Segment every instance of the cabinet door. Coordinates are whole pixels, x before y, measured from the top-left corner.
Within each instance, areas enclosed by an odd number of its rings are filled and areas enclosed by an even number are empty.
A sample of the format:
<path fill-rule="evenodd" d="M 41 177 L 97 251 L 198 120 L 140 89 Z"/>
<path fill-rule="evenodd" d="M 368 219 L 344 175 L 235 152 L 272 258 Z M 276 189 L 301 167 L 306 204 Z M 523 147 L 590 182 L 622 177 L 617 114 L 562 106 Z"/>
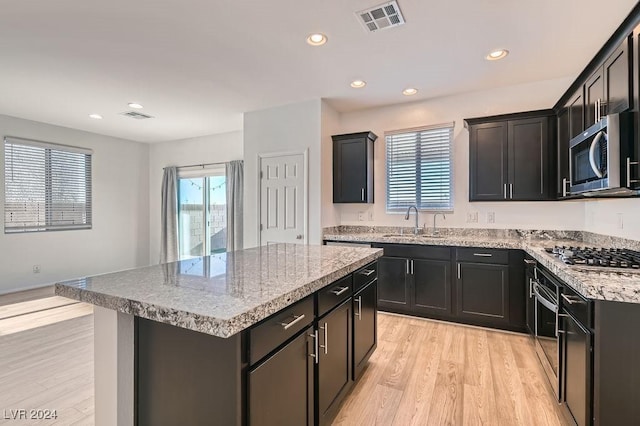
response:
<path fill-rule="evenodd" d="M 485 324 L 495 323 L 502 324 L 509 322 L 509 304 L 508 265 L 481 264 L 458 262 L 457 267 L 457 314 L 462 318 Z"/>
<path fill-rule="evenodd" d="M 549 142 L 548 121 L 547 117 L 508 121 L 508 145 L 509 183 L 508 198 L 515 200 L 542 200 L 547 198 L 547 189 L 549 178 L 548 146 Z"/>
<path fill-rule="evenodd" d="M 360 203 L 367 202 L 367 138 L 350 139 L 334 141 L 334 177 L 333 175 L 334 183 L 334 203 Z"/>
<path fill-rule="evenodd" d="M 497 122 L 470 126 L 470 201 L 493 200 L 506 200 L 507 168 L 507 122 Z"/>
<path fill-rule="evenodd" d="M 604 80 L 602 68 L 599 68 L 587 81 L 585 84 L 585 129 L 596 123 L 597 114 L 596 107 L 598 101 L 602 102 L 604 99 Z"/>
<path fill-rule="evenodd" d="M 604 86 L 605 96 L 602 114 L 604 115 L 622 112 L 628 110 L 631 104 L 631 82 L 629 41 L 626 39 L 604 63 Z"/>
<path fill-rule="evenodd" d="M 418 313 L 442 315 L 451 315 L 452 311 L 451 288 L 451 263 L 448 261 L 415 259 L 413 261 L 413 279 L 412 294 L 413 310 Z"/>
<path fill-rule="evenodd" d="M 585 128 L 585 118 L 584 114 L 585 110 L 584 99 L 584 87 L 581 87 L 571 98 L 571 99 L 567 106 L 569 121 L 569 140 L 570 140 L 582 133 Z"/>
<path fill-rule="evenodd" d="M 353 324 L 353 347 L 354 367 L 353 369 L 354 381 L 359 377 L 367 362 L 377 345 L 377 280 L 368 285 L 355 295 L 353 301 L 353 309 L 354 313 Z"/>
<path fill-rule="evenodd" d="M 570 137 L 570 114 L 568 108 L 564 108 L 558 113 L 557 146 L 557 184 L 556 193 L 558 197 L 564 197 L 568 190 L 569 174 L 569 158 L 568 154 Z"/>
<path fill-rule="evenodd" d="M 563 357 L 563 389 L 564 401 L 576 422 L 578 426 L 592 425 L 591 392 L 591 334 L 579 324 L 570 316 L 563 316 L 562 321 L 562 328 L 564 332 Z"/>
<path fill-rule="evenodd" d="M 318 320 L 319 357 L 318 368 L 318 407 L 319 425 L 329 424 L 337 412 L 341 401 L 349 389 L 352 383 L 351 332 L 352 302 L 351 298 L 322 318 Z M 282 398 L 287 404 L 286 399 Z"/>
<path fill-rule="evenodd" d="M 384 256 L 378 260 L 378 307 L 383 310 L 388 309 L 392 311 L 396 310 L 405 311 L 409 310 L 409 295 L 407 282 L 408 266 L 408 259 L 404 258 L 390 257 Z"/>
<path fill-rule="evenodd" d="M 249 426 L 313 425 L 313 414 L 314 408 L 313 399 L 313 371 L 314 361 L 310 355 L 313 350 L 310 335 L 312 331 L 311 326 L 279 351 L 248 373 L 248 390 Z"/>

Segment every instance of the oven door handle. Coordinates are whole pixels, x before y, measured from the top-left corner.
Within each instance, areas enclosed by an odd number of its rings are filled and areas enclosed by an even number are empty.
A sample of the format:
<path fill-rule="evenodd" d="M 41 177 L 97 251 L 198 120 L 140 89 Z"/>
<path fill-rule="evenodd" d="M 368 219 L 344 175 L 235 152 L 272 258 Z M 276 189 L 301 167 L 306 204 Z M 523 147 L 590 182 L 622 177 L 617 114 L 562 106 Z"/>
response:
<path fill-rule="evenodd" d="M 540 292 L 539 285 L 538 283 L 534 281 L 533 291 L 536 296 L 536 300 L 548 309 L 555 313 L 559 312 L 558 311 L 558 306 L 543 296 Z"/>
<path fill-rule="evenodd" d="M 596 164 L 595 154 L 596 148 L 598 144 L 603 136 L 607 141 L 607 135 L 604 131 L 600 131 L 594 138 L 590 146 L 589 153 L 589 162 L 592 169 L 598 178 L 603 178 L 606 173 L 602 173 Z"/>

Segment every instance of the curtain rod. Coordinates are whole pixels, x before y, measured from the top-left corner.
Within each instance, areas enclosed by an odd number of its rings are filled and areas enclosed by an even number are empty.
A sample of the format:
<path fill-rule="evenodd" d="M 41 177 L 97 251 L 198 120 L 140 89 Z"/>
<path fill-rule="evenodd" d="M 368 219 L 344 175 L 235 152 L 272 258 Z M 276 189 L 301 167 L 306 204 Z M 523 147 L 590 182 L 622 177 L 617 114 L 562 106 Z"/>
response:
<path fill-rule="evenodd" d="M 191 165 L 177 166 L 177 169 L 187 168 L 194 167 L 200 167 L 204 168 L 205 166 L 218 165 L 225 165 L 228 163 L 226 162 L 217 162 L 213 163 L 193 164 Z M 167 168 L 165 167 L 164 167 L 163 170 Z"/>

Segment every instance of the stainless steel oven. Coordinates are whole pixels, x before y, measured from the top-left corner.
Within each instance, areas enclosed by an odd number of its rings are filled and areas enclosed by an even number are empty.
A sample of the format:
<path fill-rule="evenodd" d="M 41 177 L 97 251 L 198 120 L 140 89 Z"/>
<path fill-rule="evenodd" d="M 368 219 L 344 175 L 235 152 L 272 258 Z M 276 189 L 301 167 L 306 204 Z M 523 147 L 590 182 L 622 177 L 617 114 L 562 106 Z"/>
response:
<path fill-rule="evenodd" d="M 545 270 L 536 267 L 535 277 L 532 281 L 532 288 L 535 301 L 535 307 L 534 311 L 535 319 L 535 330 L 534 332 L 536 352 L 557 398 L 560 398 L 559 374 L 560 356 L 560 349 L 558 335 L 559 304 L 560 286 Z"/>

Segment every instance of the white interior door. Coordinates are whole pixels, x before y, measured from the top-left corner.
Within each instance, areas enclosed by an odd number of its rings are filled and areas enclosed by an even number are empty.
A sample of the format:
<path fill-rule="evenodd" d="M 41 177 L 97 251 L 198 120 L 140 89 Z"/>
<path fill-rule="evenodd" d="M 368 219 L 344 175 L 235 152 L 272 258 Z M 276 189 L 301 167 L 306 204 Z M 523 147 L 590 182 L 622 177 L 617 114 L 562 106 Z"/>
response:
<path fill-rule="evenodd" d="M 303 152 L 299 154 L 275 155 L 264 155 L 260 157 L 260 244 L 265 245 L 273 243 L 307 243 L 307 195 L 306 156 Z"/>

